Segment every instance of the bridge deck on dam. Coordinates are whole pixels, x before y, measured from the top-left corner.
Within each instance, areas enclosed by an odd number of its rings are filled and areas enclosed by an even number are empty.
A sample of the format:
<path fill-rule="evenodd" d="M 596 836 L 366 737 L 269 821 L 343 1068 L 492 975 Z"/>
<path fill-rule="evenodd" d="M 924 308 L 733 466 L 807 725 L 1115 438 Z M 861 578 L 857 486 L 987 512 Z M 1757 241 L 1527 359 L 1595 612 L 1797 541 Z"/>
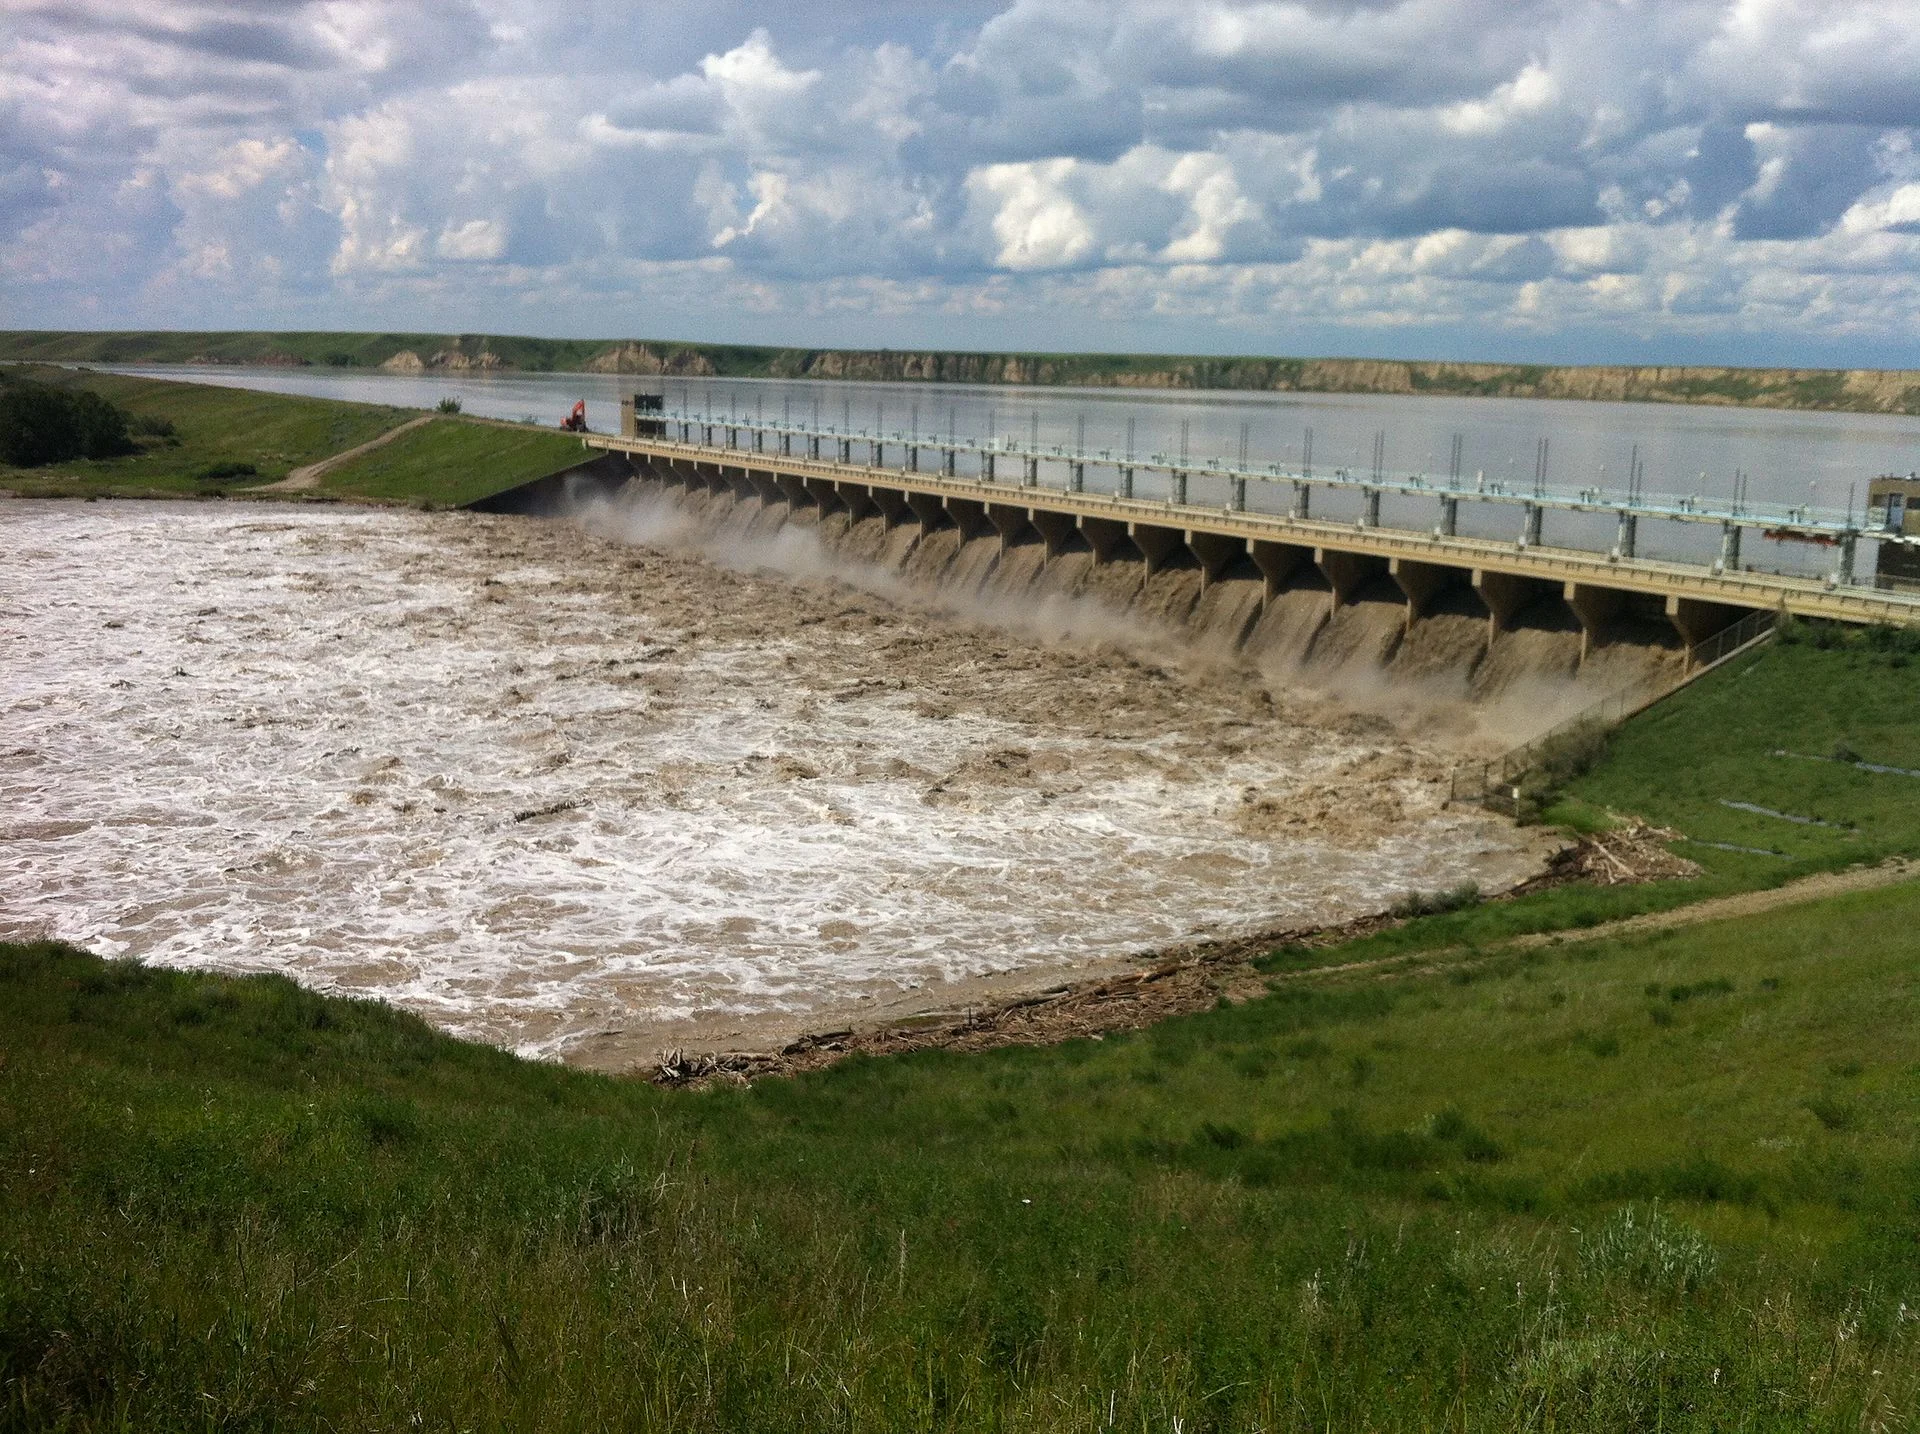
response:
<path fill-rule="evenodd" d="M 1644 642 L 1649 625 L 1668 628 L 1684 652 L 1759 609 L 1854 623 L 1920 623 L 1920 596 L 1863 589 L 1820 580 L 1228 508 L 1223 508 L 690 443 L 659 436 L 588 435 L 585 446 L 624 456 L 658 480 L 861 517 L 872 513 L 888 523 L 960 529 L 963 537 L 996 535 L 1002 549 L 1024 540 L 1044 543 L 1049 555 L 1071 548 L 1088 553 L 1096 566 L 1120 556 L 1141 562 L 1146 577 L 1170 565 L 1198 570 L 1200 589 L 1231 576 L 1259 582 L 1262 608 L 1305 569 L 1326 589 L 1328 610 L 1389 594 L 1402 605 L 1408 630 L 1434 611 L 1483 611 L 1491 641 L 1545 602 L 1577 622 L 1580 661 L 1631 626 Z"/>

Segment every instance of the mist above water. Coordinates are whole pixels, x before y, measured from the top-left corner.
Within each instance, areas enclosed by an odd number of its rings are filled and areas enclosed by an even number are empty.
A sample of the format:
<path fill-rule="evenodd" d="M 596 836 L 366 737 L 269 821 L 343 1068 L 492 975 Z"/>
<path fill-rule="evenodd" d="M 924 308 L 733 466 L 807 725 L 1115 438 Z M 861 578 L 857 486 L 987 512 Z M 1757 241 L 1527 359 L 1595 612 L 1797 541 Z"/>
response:
<path fill-rule="evenodd" d="M 1473 814 L 1441 811 L 1447 757 L 1371 718 L 1330 720 L 1239 667 L 1189 673 L 1117 648 L 1092 604 L 1009 613 L 918 610 L 811 570 L 802 533 L 718 563 L 658 547 L 673 535 L 632 527 L 619 542 L 528 519 L 268 506 L 10 503 L 10 561 L 1 571 L 0 936 L 45 932 L 101 951 L 192 967 L 284 971 L 320 988 L 387 997 L 459 1033 L 556 1056 L 620 1030 L 643 1051 L 736 1022 L 809 1013 L 992 972 L 1048 972 L 1198 934 L 1334 919 L 1377 908 L 1405 889 L 1517 880 L 1531 865 L 1524 836 Z"/>

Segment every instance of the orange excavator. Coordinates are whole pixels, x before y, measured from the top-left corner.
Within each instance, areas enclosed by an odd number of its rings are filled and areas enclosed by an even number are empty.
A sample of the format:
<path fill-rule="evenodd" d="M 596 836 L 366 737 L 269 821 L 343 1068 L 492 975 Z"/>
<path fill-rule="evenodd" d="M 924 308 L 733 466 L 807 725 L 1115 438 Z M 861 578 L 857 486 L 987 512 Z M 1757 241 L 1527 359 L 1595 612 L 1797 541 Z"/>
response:
<path fill-rule="evenodd" d="M 584 400 L 578 400 L 567 417 L 562 420 L 559 426 L 563 431 L 584 433 L 588 431 L 586 419 L 586 406 Z"/>

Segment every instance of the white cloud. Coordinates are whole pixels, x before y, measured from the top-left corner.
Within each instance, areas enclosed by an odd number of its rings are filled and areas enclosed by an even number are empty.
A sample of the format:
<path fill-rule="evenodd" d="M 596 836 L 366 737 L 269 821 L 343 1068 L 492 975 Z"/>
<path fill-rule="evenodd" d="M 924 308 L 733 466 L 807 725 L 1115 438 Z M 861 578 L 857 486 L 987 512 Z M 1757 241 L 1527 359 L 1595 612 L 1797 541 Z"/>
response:
<path fill-rule="evenodd" d="M 706 12 L 555 11 L 532 0 L 445 0 L 405 7 L 365 0 L 16 1 L 0 34 L 0 279 L 21 322 L 55 323 L 90 306 L 124 323 L 396 322 L 492 323 L 651 330 L 673 314 L 680 333 L 716 332 L 744 313 L 794 339 L 938 342 L 950 332 L 1050 347 L 1068 325 L 1089 342 L 1290 347 L 1303 332 L 1429 332 L 1435 350 L 1505 332 L 1709 341 L 1827 344 L 1842 336 L 1909 351 L 1920 298 L 1920 7 L 1894 0 L 1661 0 L 1010 0 L 999 13 L 792 9 L 760 28 Z"/>
<path fill-rule="evenodd" d="M 1073 175 L 1078 162 L 1068 157 L 1036 162 L 988 165 L 967 176 L 968 189 L 992 209 L 991 228 L 999 247 L 993 261 L 1002 268 L 1019 271 L 1055 268 L 1077 263 L 1091 253 L 1096 239 L 1086 217 L 1061 186 Z"/>
<path fill-rule="evenodd" d="M 472 219 L 456 227 L 443 228 L 435 243 L 435 252 L 439 257 L 459 261 L 491 261 L 500 259 L 506 252 L 506 235 L 503 226 L 494 220 Z"/>

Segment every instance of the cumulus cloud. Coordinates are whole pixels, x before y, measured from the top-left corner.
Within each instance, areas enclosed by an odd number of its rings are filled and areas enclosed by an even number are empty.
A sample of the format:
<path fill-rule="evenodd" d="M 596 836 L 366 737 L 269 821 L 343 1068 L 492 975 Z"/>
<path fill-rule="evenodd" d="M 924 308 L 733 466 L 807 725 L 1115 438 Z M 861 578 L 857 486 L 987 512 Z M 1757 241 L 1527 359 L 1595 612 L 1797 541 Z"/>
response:
<path fill-rule="evenodd" d="M 838 342 L 1154 345 L 1288 350 L 1313 341 L 1408 351 L 1696 352 L 1910 351 L 1920 299 L 1920 10 L 1898 0 L 1011 0 L 926 10 L 853 1 L 787 10 L 729 0 L 696 13 L 592 6 L 561 13 L 533 0 L 15 0 L 0 39 L 0 267 L 17 323 L 415 324 Z"/>

